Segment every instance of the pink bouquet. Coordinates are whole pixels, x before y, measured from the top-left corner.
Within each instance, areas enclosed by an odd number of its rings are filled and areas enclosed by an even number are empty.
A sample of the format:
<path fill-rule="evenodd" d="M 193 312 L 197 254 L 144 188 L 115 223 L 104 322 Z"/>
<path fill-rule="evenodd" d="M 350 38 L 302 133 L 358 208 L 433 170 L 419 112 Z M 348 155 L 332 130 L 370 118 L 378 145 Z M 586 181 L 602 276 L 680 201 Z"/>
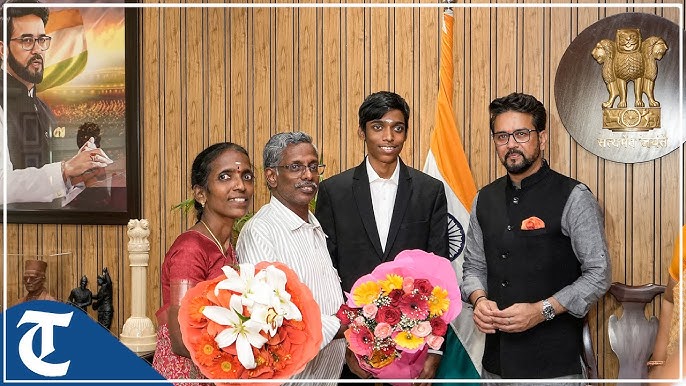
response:
<path fill-rule="evenodd" d="M 337 316 L 343 323 L 349 325 L 345 335 L 349 347 L 355 354 L 361 367 L 381 379 L 414 379 L 420 374 L 429 348 L 438 350 L 441 346 L 449 324 L 461 311 L 461 303 L 456 276 L 450 261 L 442 257 L 419 250 L 406 250 L 397 255 L 395 260 L 381 264 L 370 274 L 363 276 L 355 282 L 347 301 L 338 311 Z"/>

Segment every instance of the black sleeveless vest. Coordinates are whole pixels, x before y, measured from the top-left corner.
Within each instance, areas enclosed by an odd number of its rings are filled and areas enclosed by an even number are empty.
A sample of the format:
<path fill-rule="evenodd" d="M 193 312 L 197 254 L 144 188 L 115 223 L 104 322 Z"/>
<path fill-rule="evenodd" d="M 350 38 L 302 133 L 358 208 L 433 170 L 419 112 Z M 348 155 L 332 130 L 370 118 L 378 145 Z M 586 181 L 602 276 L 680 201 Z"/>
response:
<path fill-rule="evenodd" d="M 533 303 L 546 299 L 564 287 L 572 283 L 581 275 L 580 264 L 572 249 L 570 239 L 562 233 L 561 226 L 562 213 L 571 192 L 579 182 L 551 170 L 545 161 L 539 171 L 523 180 L 521 189 L 516 189 L 506 175 L 480 190 L 476 209 L 478 220 L 483 232 L 483 241 L 488 273 L 487 277 L 488 297 L 497 303 L 499 309 L 504 309 L 516 303 Z M 504 378 L 550 378 L 581 373 L 580 356 L 582 349 L 582 320 L 567 313 L 563 313 L 524 332 L 487 334 L 483 362 L 483 368 Z M 523 221 L 535 216 L 542 220 L 545 226 L 540 229 L 521 230 Z"/>

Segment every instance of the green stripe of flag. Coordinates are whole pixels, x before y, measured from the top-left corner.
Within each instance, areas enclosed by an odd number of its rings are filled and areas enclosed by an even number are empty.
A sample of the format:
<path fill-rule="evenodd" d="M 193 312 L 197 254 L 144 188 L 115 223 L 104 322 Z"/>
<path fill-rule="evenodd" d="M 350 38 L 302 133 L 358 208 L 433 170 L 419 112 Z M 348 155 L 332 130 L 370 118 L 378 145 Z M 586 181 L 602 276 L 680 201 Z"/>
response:
<path fill-rule="evenodd" d="M 473 364 L 469 355 L 455 333 L 453 328 L 449 327 L 446 335 L 445 350 L 440 364 L 435 377 L 437 379 L 480 379 L 479 373 Z M 462 383 L 460 385 L 477 385 L 480 383 Z M 447 381 L 446 383 L 437 383 L 437 385 L 452 385 Z"/>
<path fill-rule="evenodd" d="M 37 90 L 38 92 L 62 85 L 70 81 L 83 71 L 87 63 L 88 55 L 88 51 L 83 51 L 77 55 L 59 62 L 46 68 L 45 67 L 43 81 L 37 85 Z"/>

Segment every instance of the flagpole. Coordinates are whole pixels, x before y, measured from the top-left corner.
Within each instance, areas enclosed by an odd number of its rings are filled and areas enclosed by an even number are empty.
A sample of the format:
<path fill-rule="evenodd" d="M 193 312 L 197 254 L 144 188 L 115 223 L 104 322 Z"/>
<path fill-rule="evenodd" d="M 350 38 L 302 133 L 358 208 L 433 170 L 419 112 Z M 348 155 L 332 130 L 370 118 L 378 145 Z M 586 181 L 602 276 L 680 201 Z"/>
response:
<path fill-rule="evenodd" d="M 470 216 L 469 212 L 476 193 L 476 188 L 462 143 L 453 108 L 454 92 L 453 79 L 454 75 L 453 36 L 454 15 L 452 7 L 446 6 L 441 14 L 439 74 L 439 82 L 436 103 L 436 121 L 431 136 L 430 147 L 423 171 L 444 183 L 448 208 L 447 212 L 448 222 L 449 256 L 459 281 L 462 277 L 463 255 Z M 444 355 L 436 375 L 437 379 L 479 379 L 484 343 L 484 334 L 477 330 L 472 319 L 472 311 L 468 304 L 463 304 L 462 312 L 451 323 L 451 328 L 446 336 Z M 456 4 L 452 1 L 442 0 L 443 5 Z"/>

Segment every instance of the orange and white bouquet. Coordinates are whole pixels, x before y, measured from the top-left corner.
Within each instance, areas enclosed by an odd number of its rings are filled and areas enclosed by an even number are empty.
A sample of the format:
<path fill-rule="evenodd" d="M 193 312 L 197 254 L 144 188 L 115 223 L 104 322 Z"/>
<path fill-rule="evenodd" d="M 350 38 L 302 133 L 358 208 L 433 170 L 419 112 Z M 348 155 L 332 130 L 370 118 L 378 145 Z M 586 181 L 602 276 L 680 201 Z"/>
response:
<path fill-rule="evenodd" d="M 358 279 L 353 286 L 347 302 L 338 310 L 337 317 L 350 327 L 344 332 L 349 348 L 354 352 L 361 367 L 378 378 L 389 379 L 415 379 L 421 371 L 429 348 L 437 350 L 441 348 L 449 324 L 459 313 L 462 305 L 455 273 L 449 261 L 442 257 L 419 250 L 407 250 L 397 255 L 394 261 L 382 263 L 373 272 Z"/>
<path fill-rule="evenodd" d="M 201 282 L 187 292 L 181 302 L 179 317 L 183 341 L 190 353 L 193 361 L 207 378 L 216 380 L 253 379 L 285 379 L 302 371 L 307 363 L 318 354 L 323 337 L 320 311 L 310 291 L 290 268 L 280 263 L 262 262 L 255 265 L 242 263 L 237 269 L 227 266 L 222 268 L 224 274 L 212 280 Z"/>

